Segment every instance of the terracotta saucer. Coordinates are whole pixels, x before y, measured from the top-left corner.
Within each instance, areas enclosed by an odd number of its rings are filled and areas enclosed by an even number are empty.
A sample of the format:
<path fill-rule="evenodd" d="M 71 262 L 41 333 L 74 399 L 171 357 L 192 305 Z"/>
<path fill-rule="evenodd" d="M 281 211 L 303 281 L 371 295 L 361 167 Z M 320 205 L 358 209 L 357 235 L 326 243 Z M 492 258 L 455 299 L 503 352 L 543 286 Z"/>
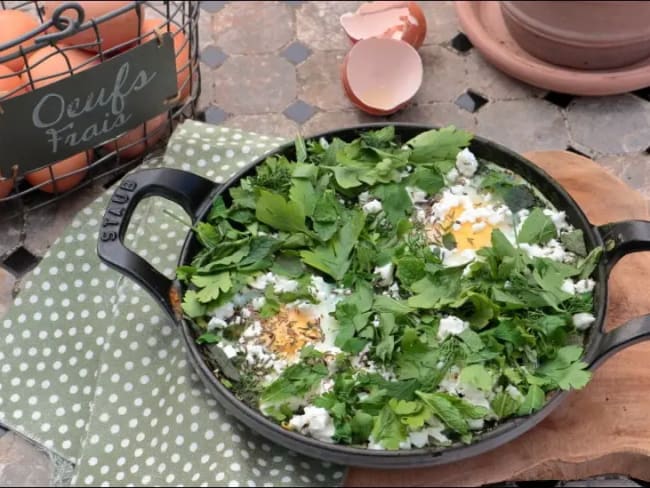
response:
<path fill-rule="evenodd" d="M 650 58 L 626 67 L 617 69 L 584 71 L 550 64 L 535 57 L 525 51 L 516 43 L 507 30 L 498 1 L 456 1 L 455 7 L 463 31 L 479 51 L 495 66 L 510 75 L 529 84 L 554 91 L 578 95 L 595 96 L 619 94 L 643 88 L 650 85 Z"/>

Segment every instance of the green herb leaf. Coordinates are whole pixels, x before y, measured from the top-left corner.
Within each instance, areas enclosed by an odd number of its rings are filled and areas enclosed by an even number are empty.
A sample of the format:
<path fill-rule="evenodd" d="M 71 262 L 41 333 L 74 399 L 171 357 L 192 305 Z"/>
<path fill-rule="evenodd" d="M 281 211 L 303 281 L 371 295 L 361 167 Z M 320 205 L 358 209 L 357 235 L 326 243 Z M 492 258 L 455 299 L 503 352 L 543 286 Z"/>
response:
<path fill-rule="evenodd" d="M 276 229 L 291 232 L 306 232 L 305 219 L 305 214 L 301 205 L 293 201 L 287 201 L 280 195 L 264 190 L 260 190 L 260 196 L 256 203 L 256 216 L 258 220 Z"/>
<path fill-rule="evenodd" d="M 469 432 L 469 428 L 466 420 L 460 411 L 445 394 L 437 393 L 424 393 L 419 391 L 415 394 L 420 398 L 432 409 L 434 414 L 446 425 L 452 430 L 461 434 L 465 434 Z"/>
<path fill-rule="evenodd" d="M 360 211 L 351 211 L 347 222 L 341 227 L 333 241 L 324 246 L 315 247 L 313 251 L 301 251 L 300 255 L 304 263 L 327 274 L 339 282 L 350 267 L 350 255 L 354 248 L 365 223 L 365 215 Z"/>
<path fill-rule="evenodd" d="M 523 243 L 536 244 L 545 244 L 551 239 L 556 237 L 557 233 L 556 228 L 551 218 L 543 213 L 542 209 L 536 207 L 529 215 L 523 224 L 518 236 L 518 241 Z"/>
<path fill-rule="evenodd" d="M 572 252 L 579 256 L 583 257 L 587 255 L 586 245 L 585 243 L 583 231 L 580 229 L 576 229 L 572 231 L 565 233 L 560 236 L 560 242 L 565 246 L 567 250 Z"/>
<path fill-rule="evenodd" d="M 494 379 L 491 373 L 486 369 L 484 365 L 478 364 L 475 364 L 464 367 L 461 371 L 459 378 L 459 382 L 474 386 L 483 391 L 487 392 L 491 391 L 494 384 Z"/>
<path fill-rule="evenodd" d="M 206 314 L 207 307 L 199 301 L 197 292 L 194 290 L 189 290 L 185 292 L 183 299 L 182 306 L 183 311 L 186 315 L 191 318 L 197 318 L 202 316 Z"/>
<path fill-rule="evenodd" d="M 409 160 L 414 163 L 426 163 L 438 159 L 455 159 L 458 152 L 463 148 L 469 145 L 472 138 L 472 134 L 463 130 L 459 130 L 452 126 L 436 130 L 431 130 L 424 132 L 409 140 L 407 144 L 413 148 Z"/>
<path fill-rule="evenodd" d="M 545 401 L 545 393 L 540 387 L 535 385 L 531 385 L 518 411 L 518 415 L 528 415 L 540 409 L 544 405 Z"/>
<path fill-rule="evenodd" d="M 513 398 L 509 393 L 503 391 L 496 394 L 490 405 L 493 412 L 501 419 L 511 416 L 518 412 L 521 405 L 521 403 Z"/>
<path fill-rule="evenodd" d="M 400 443 L 406 439 L 406 430 L 404 425 L 400 422 L 398 417 L 387 404 L 381 411 L 378 417 L 375 418 L 371 435 L 375 442 L 379 443 L 385 448 L 391 450 L 399 449 Z"/>
<path fill-rule="evenodd" d="M 565 346 L 558 350 L 556 358 L 543 364 L 536 372 L 537 375 L 542 377 L 556 386 L 564 390 L 575 389 L 581 389 L 587 384 L 591 377 L 591 373 L 587 370 L 588 365 L 580 360 L 583 352 L 583 348 L 578 346 Z"/>
<path fill-rule="evenodd" d="M 520 184 L 522 185 L 516 185 L 510 188 L 504 193 L 503 198 L 504 202 L 513 213 L 515 213 L 523 209 L 527 209 L 531 208 L 537 204 L 538 200 L 532 190 L 528 185 Z"/>

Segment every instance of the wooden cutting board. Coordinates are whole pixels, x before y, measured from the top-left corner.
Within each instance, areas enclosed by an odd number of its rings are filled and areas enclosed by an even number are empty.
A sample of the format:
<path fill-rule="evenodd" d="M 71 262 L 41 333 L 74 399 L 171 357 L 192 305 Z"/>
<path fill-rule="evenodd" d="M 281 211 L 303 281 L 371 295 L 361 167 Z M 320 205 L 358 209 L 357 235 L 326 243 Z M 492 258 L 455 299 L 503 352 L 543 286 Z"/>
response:
<path fill-rule="evenodd" d="M 403 470 L 378 470 L 351 468 L 346 479 L 346 486 L 473 486 L 510 480 L 571 480 L 606 474 L 618 473 L 644 480 L 650 480 L 650 347 L 650 341 L 627 348 L 609 359 L 596 371 L 593 379 L 585 389 L 574 393 L 546 419 L 532 430 L 512 442 L 479 456 L 455 463 L 431 468 Z M 544 151 L 523 154 L 546 170 L 570 192 L 594 225 L 628 219 L 650 219 L 648 201 L 593 161 L 570 152 L 558 151 Z M 650 312 L 650 253 L 639 253 L 622 258 L 610 276 L 608 313 L 606 329 L 614 328 L 632 318 Z"/>

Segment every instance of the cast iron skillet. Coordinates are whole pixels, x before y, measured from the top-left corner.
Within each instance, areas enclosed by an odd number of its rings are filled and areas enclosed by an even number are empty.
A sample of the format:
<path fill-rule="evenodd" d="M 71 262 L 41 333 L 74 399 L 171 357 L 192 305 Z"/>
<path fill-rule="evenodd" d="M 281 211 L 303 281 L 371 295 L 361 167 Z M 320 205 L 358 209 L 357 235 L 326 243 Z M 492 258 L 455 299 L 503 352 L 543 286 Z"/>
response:
<path fill-rule="evenodd" d="M 176 280 L 170 280 L 125 246 L 124 239 L 132 213 L 139 202 L 145 197 L 160 196 L 180 204 L 196 223 L 207 215 L 214 197 L 222 193 L 227 202 L 227 189 L 255 170 L 251 166 L 221 185 L 189 172 L 164 168 L 139 171 L 126 177 L 115 191 L 101 224 L 98 253 L 102 261 L 139 283 L 154 297 L 180 329 L 193 367 L 214 397 L 234 416 L 253 430 L 281 445 L 311 457 L 342 464 L 382 468 L 416 467 L 448 463 L 489 451 L 519 436 L 537 424 L 565 399 L 567 392 L 554 393 L 541 410 L 529 416 L 512 419 L 477 437 L 471 445 L 456 444 L 445 448 L 426 448 L 398 451 L 378 451 L 325 443 L 285 430 L 239 400 L 219 382 L 203 358 L 200 347 L 196 344 L 192 326 L 179 312 L 179 302 L 185 287 Z M 650 338 L 650 315 L 639 317 L 607 333 L 602 331 L 606 312 L 608 274 L 619 259 L 628 253 L 650 250 L 650 222 L 640 220 L 619 222 L 598 226 L 591 225 L 577 204 L 557 182 L 528 160 L 504 147 L 479 137 L 474 137 L 470 149 L 478 156 L 492 161 L 519 174 L 544 193 L 557 208 L 566 211 L 568 221 L 578 229 L 583 229 L 588 249 L 603 245 L 606 250 L 596 272 L 595 309 L 596 320 L 586 338 L 584 359 L 592 370 L 608 357 L 623 348 Z M 314 137 L 337 137 L 349 141 L 357 137 L 360 131 L 381 128 L 387 124 L 373 124 L 323 133 Z M 201 247 L 192 233 L 188 233 L 178 263 L 185 266 Z M 405 141 L 433 127 L 405 124 L 393 124 L 401 140 Z M 289 143 L 259 158 L 256 165 L 272 154 L 285 154 L 290 158 L 294 156 L 293 143 Z"/>

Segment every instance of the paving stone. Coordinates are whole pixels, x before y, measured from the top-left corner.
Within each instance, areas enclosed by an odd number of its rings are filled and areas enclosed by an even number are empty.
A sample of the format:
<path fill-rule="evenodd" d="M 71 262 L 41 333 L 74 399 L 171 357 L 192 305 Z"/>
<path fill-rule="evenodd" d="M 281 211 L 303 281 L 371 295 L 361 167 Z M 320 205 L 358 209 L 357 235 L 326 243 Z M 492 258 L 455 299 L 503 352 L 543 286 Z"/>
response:
<path fill-rule="evenodd" d="M 102 187 L 89 186 L 81 189 L 61 201 L 30 212 L 25 217 L 25 239 L 24 244 L 27 250 L 37 256 L 42 257 L 51 245 L 64 231 L 79 211 L 89 204 L 104 191 Z M 83 214 L 78 217 L 84 219 Z M 87 237 L 93 239 L 92 235 Z"/>
<path fill-rule="evenodd" d="M 424 2 L 418 2 L 424 12 L 427 23 L 427 34 L 425 38 L 424 45 L 437 44 L 450 41 L 458 33 L 460 28 L 452 1 L 428 1 Z"/>
<path fill-rule="evenodd" d="M 387 121 L 387 117 L 378 117 L 369 115 L 357 110 L 350 111 L 328 112 L 320 112 L 303 125 L 302 133 L 306 136 L 310 136 L 325 131 L 333 130 L 365 124 Z"/>
<path fill-rule="evenodd" d="M 210 106 L 206 108 L 204 114 L 204 118 L 207 123 L 218 125 L 228 119 L 228 115 L 225 111 L 218 107 L 214 106 Z"/>
<path fill-rule="evenodd" d="M 299 41 L 295 41 L 285 48 L 281 53 L 282 57 L 283 57 L 294 64 L 297 65 L 301 63 L 308 58 L 311 54 L 311 50 L 306 46 Z"/>
<path fill-rule="evenodd" d="M 342 14 L 355 11 L 362 2 L 352 1 L 340 2 L 318 1 L 313 1 L 304 3 L 296 12 L 296 26 L 298 39 L 314 50 L 348 50 L 352 44 L 340 24 L 339 19 Z"/>
<path fill-rule="evenodd" d="M 288 118 L 300 124 L 304 123 L 312 117 L 317 111 L 317 109 L 311 105 L 306 103 L 301 100 L 297 100 L 283 111 L 283 114 Z"/>
<path fill-rule="evenodd" d="M 11 307 L 13 300 L 13 291 L 16 280 L 14 275 L 4 267 L 0 266 L 0 320 Z M 1 475 L 0 480 L 2 480 Z"/>
<path fill-rule="evenodd" d="M 222 9 L 228 2 L 224 1 L 201 1 L 201 8 L 207 12 L 210 13 L 215 13 Z"/>
<path fill-rule="evenodd" d="M 643 151 L 648 147 L 650 139 L 650 103 L 640 98 L 630 94 L 616 96 L 595 98 L 577 98 L 568 106 L 567 115 L 571 136 L 574 142 L 591 154 L 611 154 Z"/>
<path fill-rule="evenodd" d="M 27 250 L 24 246 L 20 246 L 3 261 L 2 265 L 14 275 L 19 278 L 23 276 L 33 269 L 39 262 L 40 258 Z"/>
<path fill-rule="evenodd" d="M 646 196 L 650 196 L 650 155 L 645 153 L 640 154 L 610 155 L 597 158 L 596 161 L 604 166 L 615 175 L 632 187 L 638 190 Z"/>
<path fill-rule="evenodd" d="M 294 17 L 290 7 L 281 2 L 269 2 L 244 1 L 230 3 L 213 16 L 212 23 L 214 35 L 217 44 L 229 54 L 245 54 L 274 52 L 280 49 L 292 40 L 294 36 Z"/>
<path fill-rule="evenodd" d="M 42 451 L 37 449 L 30 443 L 11 431 L 0 437 L 0 483 L 4 486 L 49 486 L 53 475 L 53 465 L 48 456 Z"/>
<path fill-rule="evenodd" d="M 23 219 L 20 215 L 7 221 L 0 221 L 0 261 L 19 246 L 21 241 L 21 236 L 23 229 Z M 13 212 L 13 209 L 9 210 Z"/>
<path fill-rule="evenodd" d="M 445 102 L 432 104 L 412 105 L 389 117 L 389 121 L 394 121 L 414 123 L 418 123 L 443 127 L 449 125 L 454 125 L 459 128 L 463 128 L 471 131 L 475 130 L 476 124 L 474 116 L 466 111 L 461 109 L 453 103 Z"/>
<path fill-rule="evenodd" d="M 218 46 L 211 45 L 204 48 L 200 53 L 200 61 L 205 64 L 208 68 L 214 69 L 220 66 L 228 57 Z"/>
<path fill-rule="evenodd" d="M 234 56 L 230 58 L 214 73 L 219 81 L 218 90 L 215 95 L 215 100 L 217 104 L 229 113 L 238 114 L 256 114 L 272 112 L 281 112 L 296 98 L 296 78 L 295 67 L 284 59 L 271 55 Z"/>
<path fill-rule="evenodd" d="M 324 110 L 329 111 L 341 109 L 350 109 L 354 108 L 344 91 L 340 77 L 340 71 L 343 60 L 346 53 L 339 51 L 321 51 L 314 54 L 297 68 L 297 72 L 300 98 Z"/>
<path fill-rule="evenodd" d="M 422 86 L 413 101 L 417 103 L 444 102 L 453 101 L 470 87 L 467 79 L 465 67 L 465 57 L 438 46 L 424 46 L 419 50 L 422 58 L 424 69 Z"/>
<path fill-rule="evenodd" d="M 464 33 L 460 32 L 450 40 L 450 46 L 457 51 L 461 53 L 466 53 L 470 51 L 473 47 L 473 45 L 468 37 Z"/>
<path fill-rule="evenodd" d="M 201 85 L 201 92 L 197 104 L 197 112 L 205 111 L 208 106 L 216 104 L 216 100 L 215 100 L 218 89 L 216 80 L 212 76 L 208 76 L 207 74 L 203 73 Z"/>
<path fill-rule="evenodd" d="M 477 113 L 477 134 L 505 145 L 510 148 L 521 152 L 529 150 L 564 150 L 568 144 L 568 135 L 562 115 L 558 108 L 542 100 L 534 99 L 527 100 L 501 101 L 489 103 Z"/>
<path fill-rule="evenodd" d="M 473 90 L 491 100 L 509 100 L 543 96 L 544 90 L 526 84 L 508 76 L 495 68 L 485 60 L 485 59 L 476 49 L 472 49 L 466 56 L 466 75 Z"/>
<path fill-rule="evenodd" d="M 454 102 L 458 107 L 471 113 L 475 113 L 483 106 L 488 103 L 488 99 L 480 95 L 472 90 L 468 90 L 459 96 Z"/>
<path fill-rule="evenodd" d="M 299 131 L 299 126 L 294 122 L 288 119 L 283 114 L 264 114 L 262 115 L 238 115 L 230 118 L 223 124 L 226 126 L 260 134 L 272 136 L 277 136 L 290 138 L 294 138 Z"/>

